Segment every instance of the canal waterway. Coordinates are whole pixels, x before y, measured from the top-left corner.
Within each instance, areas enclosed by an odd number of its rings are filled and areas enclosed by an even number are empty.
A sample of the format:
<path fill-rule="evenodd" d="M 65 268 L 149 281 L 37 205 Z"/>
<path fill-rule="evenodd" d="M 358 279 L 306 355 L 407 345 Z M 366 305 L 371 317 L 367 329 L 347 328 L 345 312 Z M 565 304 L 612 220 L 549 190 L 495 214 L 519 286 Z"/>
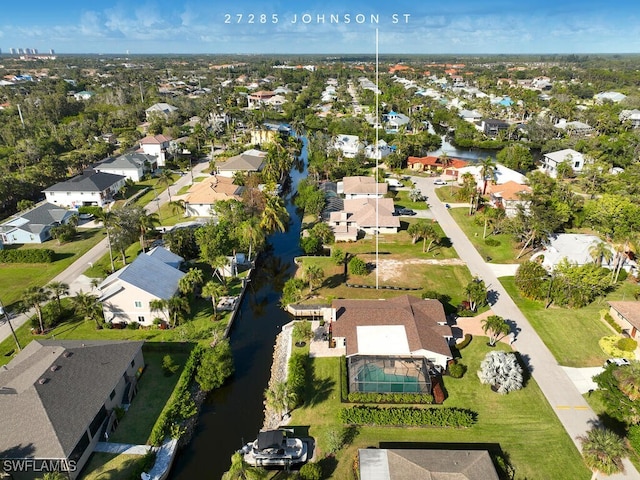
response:
<path fill-rule="evenodd" d="M 263 423 L 263 395 L 269 380 L 275 339 L 283 326 L 291 320 L 290 316 L 280 308 L 279 304 L 283 283 L 294 273 L 294 258 L 302 253 L 299 247 L 301 218 L 292 202 L 292 195 L 296 192 L 299 181 L 307 176 L 307 160 L 306 139 L 303 137 L 304 146 L 300 157 L 303 163 L 292 169 L 290 193 L 286 196 L 286 206 L 291 218 L 288 231 L 274 234 L 268 238 L 270 246 L 261 257 L 242 302 L 240 312 L 230 332 L 230 343 L 234 360 L 235 374 L 225 386 L 211 394 L 203 406 L 193 439 L 187 447 L 179 452 L 170 476 L 170 480 L 218 480 L 229 467 L 232 454 L 245 443 L 254 440 Z"/>

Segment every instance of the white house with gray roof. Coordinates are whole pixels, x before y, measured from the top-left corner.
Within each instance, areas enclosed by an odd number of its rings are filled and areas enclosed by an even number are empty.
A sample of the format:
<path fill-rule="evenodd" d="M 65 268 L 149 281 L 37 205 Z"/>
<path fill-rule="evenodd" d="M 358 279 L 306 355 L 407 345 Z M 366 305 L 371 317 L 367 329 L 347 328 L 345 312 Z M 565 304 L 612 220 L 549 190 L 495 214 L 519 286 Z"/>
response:
<path fill-rule="evenodd" d="M 542 164 L 541 169 L 546 173 L 553 178 L 557 178 L 557 173 L 558 165 L 562 163 L 567 163 L 576 174 L 583 170 L 585 163 L 585 158 L 582 153 L 572 149 L 564 149 L 558 151 L 550 152 L 543 155 Z"/>
<path fill-rule="evenodd" d="M 0 448 L 1 468 L 15 480 L 41 478 L 44 459 L 57 459 L 59 465 L 68 468 L 69 479 L 76 479 L 98 442 L 104 440 L 104 433 L 112 429 L 115 419 L 115 407 L 130 403 L 137 390 L 137 379 L 144 369 L 143 341 L 67 340 L 37 340 L 32 341 L 5 366 L 0 369 Z M 30 471 L 22 472 L 13 471 L 11 459 L 32 459 Z"/>
<path fill-rule="evenodd" d="M 64 207 L 71 208 L 77 208 L 81 206 L 97 206 L 102 207 L 114 200 L 113 197 L 125 184 L 126 176 L 89 170 L 69 180 L 52 185 L 43 191 L 48 202 Z"/>
<path fill-rule="evenodd" d="M 217 164 L 217 175 L 232 178 L 236 172 L 241 172 L 248 174 L 262 171 L 266 161 L 266 152 L 255 149 L 250 149 L 238 155 L 229 158 L 225 161 Z"/>
<path fill-rule="evenodd" d="M 68 223 L 77 213 L 76 211 L 67 209 L 47 202 L 43 202 L 37 206 L 27 211 L 15 215 L 0 225 L 0 242 L 5 245 L 18 244 L 43 243 L 51 238 L 51 229 L 56 226 Z"/>
<path fill-rule="evenodd" d="M 136 322 L 142 325 L 148 326 L 152 325 L 155 318 L 159 318 L 168 323 L 170 322 L 168 310 L 158 311 L 151 309 L 150 302 L 154 300 L 167 300 L 177 293 L 179 281 L 186 274 L 177 268 L 183 262 L 183 258 L 161 247 L 159 247 L 146 253 L 141 254 L 130 264 L 107 277 L 98 287 L 102 295 L 98 300 L 102 303 L 105 321 L 115 324 L 129 323 Z"/>
<path fill-rule="evenodd" d="M 145 173 L 154 171 L 157 167 L 158 158 L 156 156 L 142 153 L 129 153 L 119 156 L 106 159 L 93 168 L 95 171 L 125 176 L 129 179 L 135 182 L 141 181 Z"/>

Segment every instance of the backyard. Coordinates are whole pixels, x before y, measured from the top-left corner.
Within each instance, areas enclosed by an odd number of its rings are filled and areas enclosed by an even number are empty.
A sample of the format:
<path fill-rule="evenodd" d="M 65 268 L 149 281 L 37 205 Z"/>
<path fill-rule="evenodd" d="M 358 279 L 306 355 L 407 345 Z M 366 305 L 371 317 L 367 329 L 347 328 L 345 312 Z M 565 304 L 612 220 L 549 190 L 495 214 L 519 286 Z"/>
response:
<path fill-rule="evenodd" d="M 340 358 L 311 358 L 313 377 L 307 384 L 308 394 L 305 406 L 293 412 L 290 426 L 309 425 L 309 434 L 318 441 L 316 455 L 326 472 L 331 471 L 331 478 L 342 479 L 355 478 L 352 471 L 358 448 L 379 447 L 386 443 L 409 443 L 412 449 L 422 444 L 427 448 L 431 445 L 477 443 L 486 444 L 493 453 L 502 451 L 515 469 L 516 478 L 560 478 L 587 479 L 590 475 L 572 441 L 568 436 L 535 382 L 529 378 L 524 389 L 504 395 L 494 393 L 487 385 L 481 385 L 476 375 L 480 363 L 489 349 L 486 345 L 486 337 L 476 337 L 466 349 L 462 350 L 461 362 L 470 368 L 462 379 L 445 378 L 445 387 L 449 395 L 443 406 L 469 408 L 478 413 L 478 423 L 467 429 L 373 427 L 369 426 L 356 427 L 353 441 L 338 451 L 334 457 L 328 457 L 327 436 L 337 429 L 342 428 L 337 418 L 338 411 L 346 405 L 341 403 L 339 369 Z"/>

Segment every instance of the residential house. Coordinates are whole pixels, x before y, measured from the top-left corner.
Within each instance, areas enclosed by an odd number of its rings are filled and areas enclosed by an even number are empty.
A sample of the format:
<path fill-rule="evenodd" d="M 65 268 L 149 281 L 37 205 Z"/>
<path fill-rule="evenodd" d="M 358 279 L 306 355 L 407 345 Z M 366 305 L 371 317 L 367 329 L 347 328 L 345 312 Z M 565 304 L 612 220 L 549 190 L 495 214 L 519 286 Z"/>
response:
<path fill-rule="evenodd" d="M 134 182 L 138 182 L 142 180 L 145 174 L 154 171 L 157 167 L 157 156 L 139 153 L 128 153 L 126 154 L 109 158 L 99 163 L 94 169 L 99 172 L 109 173 L 124 176 Z"/>
<path fill-rule="evenodd" d="M 463 160 L 450 157 L 447 158 L 436 156 L 414 157 L 410 156 L 407 160 L 407 167 L 411 170 L 420 172 L 424 171 L 429 172 L 442 172 L 448 175 L 457 176 L 457 170 L 467 166 L 468 162 Z"/>
<path fill-rule="evenodd" d="M 607 102 L 618 103 L 623 101 L 627 96 L 619 92 L 611 91 L 601 92 L 595 95 L 594 94 L 594 99 L 597 104 L 601 104 Z"/>
<path fill-rule="evenodd" d="M 361 233 L 373 235 L 377 232 L 383 234 L 394 234 L 398 232 L 400 227 L 400 221 L 398 217 L 393 215 L 394 211 L 393 199 L 387 198 L 354 198 L 344 200 L 343 210 L 330 212 L 328 223 L 334 233 L 335 241 L 356 241 Z"/>
<path fill-rule="evenodd" d="M 595 131 L 595 129 L 586 123 L 578 121 L 572 121 L 568 122 L 564 119 L 556 123 L 555 127 L 566 132 L 566 135 L 570 137 L 586 137 L 592 135 Z"/>
<path fill-rule="evenodd" d="M 609 313 L 611 316 L 622 329 L 623 333 L 640 342 L 640 301 L 608 301 L 610 308 Z"/>
<path fill-rule="evenodd" d="M 169 324 L 169 313 L 166 308 L 159 312 L 151 309 L 150 302 L 154 300 L 168 300 L 177 293 L 179 281 L 185 274 L 175 266 L 181 264 L 182 258 L 161 247 L 157 247 L 138 256 L 133 262 L 107 277 L 98 287 L 101 293 L 99 300 L 102 304 L 105 320 L 110 323 L 117 324 L 137 322 L 141 325 L 148 326 L 152 325 L 155 318 L 160 318 Z"/>
<path fill-rule="evenodd" d="M 0 455 L 3 459 L 2 469 L 15 480 L 38 478 L 56 463 L 71 480 L 76 479 L 99 441 L 104 441 L 106 433 L 111 431 L 116 420 L 115 408 L 130 403 L 137 390 L 137 380 L 145 367 L 141 341 L 73 340 L 54 340 L 34 339 L 5 366 L 0 371 L 0 431 Z M 10 459 L 18 459 L 32 458 L 31 471 L 12 471 Z"/>
<path fill-rule="evenodd" d="M 76 101 L 86 101 L 91 99 L 94 95 L 92 92 L 86 91 L 80 91 L 82 92 L 78 92 L 73 95 Z"/>
<path fill-rule="evenodd" d="M 13 216 L 0 224 L 0 240 L 3 245 L 38 243 L 43 243 L 51 238 L 51 229 L 56 226 L 66 224 L 78 213 L 76 211 L 67 209 L 51 203 L 44 202 L 31 209 Z"/>
<path fill-rule="evenodd" d="M 359 480 L 412 480 L 417 479 L 494 480 L 498 480 L 499 477 L 488 450 L 421 449 L 400 449 L 369 448 L 358 450 Z"/>
<path fill-rule="evenodd" d="M 98 206 L 103 207 L 112 201 L 114 196 L 125 184 L 126 177 L 123 175 L 88 170 L 81 174 L 66 181 L 55 184 L 49 187 L 43 191 L 48 202 L 67 208 L 77 208 L 81 206 Z"/>
<path fill-rule="evenodd" d="M 344 196 L 345 199 L 362 198 L 382 198 L 388 191 L 388 184 L 385 182 L 378 183 L 373 177 L 361 176 L 350 176 L 348 177 L 344 177 L 341 182 L 337 182 L 337 193 Z"/>
<path fill-rule="evenodd" d="M 384 158 L 393 152 L 395 148 L 391 146 L 384 140 L 380 139 L 377 144 L 373 144 L 367 145 L 364 149 L 364 154 L 366 158 L 371 159 L 380 159 Z"/>
<path fill-rule="evenodd" d="M 216 168 L 218 177 L 219 176 L 232 178 L 237 172 L 241 172 L 245 174 L 249 174 L 262 171 L 265 165 L 267 152 L 254 149 L 250 149 L 238 155 L 229 158 L 223 162 L 217 163 Z"/>
<path fill-rule="evenodd" d="M 164 167 L 166 164 L 167 156 L 172 138 L 173 137 L 160 134 L 158 135 L 149 135 L 140 140 L 139 143 L 140 148 L 144 154 L 156 156 L 157 158 L 157 167 Z"/>
<path fill-rule="evenodd" d="M 596 262 L 593 256 L 593 249 L 600 243 L 604 243 L 600 238 L 594 235 L 582 234 L 555 234 L 549 238 L 543 250 L 537 252 L 532 255 L 531 260 L 542 259 L 541 265 L 548 271 L 552 272 L 557 264 L 564 260 L 578 266 Z M 613 268 L 613 262 L 602 259 L 602 266 L 608 268 Z M 613 247 L 610 246 L 612 257 L 614 252 Z"/>
<path fill-rule="evenodd" d="M 459 184 L 463 184 L 463 175 L 467 173 L 471 174 L 475 181 L 478 189 L 483 190 L 485 181 L 487 182 L 487 188 L 490 184 L 501 185 L 509 182 L 513 182 L 522 185 L 527 183 L 526 177 L 517 171 L 510 169 L 501 164 L 495 164 L 493 174 L 490 178 L 484 179 L 482 173 L 482 165 L 475 164 L 457 169 L 457 179 Z"/>
<path fill-rule="evenodd" d="M 358 136 L 354 135 L 350 135 L 340 134 L 335 139 L 332 146 L 330 148 L 339 152 L 343 157 L 348 158 L 354 158 L 357 154 L 363 150 L 364 146 L 362 142 L 360 141 Z"/>
<path fill-rule="evenodd" d="M 585 163 L 585 157 L 581 153 L 571 149 L 564 149 L 558 151 L 550 152 L 543 155 L 542 164 L 541 169 L 553 178 L 557 177 L 558 164 L 562 163 L 568 163 L 574 172 L 578 173 L 583 170 Z"/>
<path fill-rule="evenodd" d="M 261 90 L 253 93 L 249 94 L 247 98 L 248 104 L 248 109 L 257 109 L 261 108 L 266 105 L 268 100 L 272 99 L 276 95 L 274 92 Z"/>
<path fill-rule="evenodd" d="M 410 120 L 409 116 L 393 111 L 391 111 L 384 115 L 383 116 L 383 120 L 387 133 L 395 133 L 399 132 L 402 127 L 408 127 Z"/>
<path fill-rule="evenodd" d="M 219 175 L 213 175 L 198 183 L 194 183 L 189 190 L 185 200 L 185 216 L 210 217 L 215 214 L 214 206 L 215 202 L 234 199 L 240 201 L 242 199 L 241 195 L 244 187 L 235 185 L 232 178 L 226 177 Z"/>
<path fill-rule="evenodd" d="M 620 122 L 629 122 L 630 128 L 640 128 L 640 110 L 636 109 L 631 110 L 622 110 L 619 115 Z"/>
<path fill-rule="evenodd" d="M 336 300 L 332 302 L 330 327 L 335 346 L 345 348 L 349 382 L 349 392 L 414 393 L 433 394 L 433 384 L 437 382 L 437 372 L 445 370 L 452 357 L 449 343 L 454 336 L 447 322 L 443 306 L 437 299 L 421 299 L 407 294 L 396 298 L 381 300 Z"/>
<path fill-rule="evenodd" d="M 458 114 L 458 116 L 462 118 L 464 120 L 470 123 L 476 124 L 476 123 L 481 121 L 482 119 L 482 115 L 476 110 L 470 110 L 462 109 Z"/>
<path fill-rule="evenodd" d="M 279 136 L 287 136 L 291 135 L 291 128 L 282 124 L 268 124 L 266 123 L 261 126 L 250 130 L 251 139 L 250 143 L 254 145 L 260 145 L 272 142 Z"/>
<path fill-rule="evenodd" d="M 487 187 L 486 193 L 489 195 L 491 204 L 496 208 L 504 209 L 506 217 L 513 217 L 518 213 L 520 205 L 527 210 L 529 201 L 523 199 L 521 196 L 532 193 L 532 189 L 527 185 L 523 185 L 511 180 L 502 184 L 492 184 Z"/>
<path fill-rule="evenodd" d="M 509 128 L 509 124 L 505 121 L 497 119 L 483 119 L 481 122 L 480 128 L 484 134 L 488 136 L 493 137 L 497 136 L 501 131 L 505 131 Z"/>
<path fill-rule="evenodd" d="M 151 120 L 155 116 L 161 115 L 164 119 L 168 119 L 170 115 L 178 111 L 177 107 L 170 105 L 171 104 L 161 102 L 153 105 L 145 110 L 147 121 Z"/>

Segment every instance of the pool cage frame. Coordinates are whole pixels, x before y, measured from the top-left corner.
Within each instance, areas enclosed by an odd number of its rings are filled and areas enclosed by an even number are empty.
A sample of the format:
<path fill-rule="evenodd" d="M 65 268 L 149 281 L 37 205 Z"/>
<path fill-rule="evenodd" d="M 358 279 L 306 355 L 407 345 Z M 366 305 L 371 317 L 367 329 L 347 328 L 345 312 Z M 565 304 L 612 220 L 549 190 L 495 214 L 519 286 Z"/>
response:
<path fill-rule="evenodd" d="M 425 357 L 396 356 L 355 355 L 347 358 L 348 386 L 350 393 L 356 392 L 369 393 L 413 393 L 432 394 L 433 383 L 430 373 L 434 368 Z"/>

